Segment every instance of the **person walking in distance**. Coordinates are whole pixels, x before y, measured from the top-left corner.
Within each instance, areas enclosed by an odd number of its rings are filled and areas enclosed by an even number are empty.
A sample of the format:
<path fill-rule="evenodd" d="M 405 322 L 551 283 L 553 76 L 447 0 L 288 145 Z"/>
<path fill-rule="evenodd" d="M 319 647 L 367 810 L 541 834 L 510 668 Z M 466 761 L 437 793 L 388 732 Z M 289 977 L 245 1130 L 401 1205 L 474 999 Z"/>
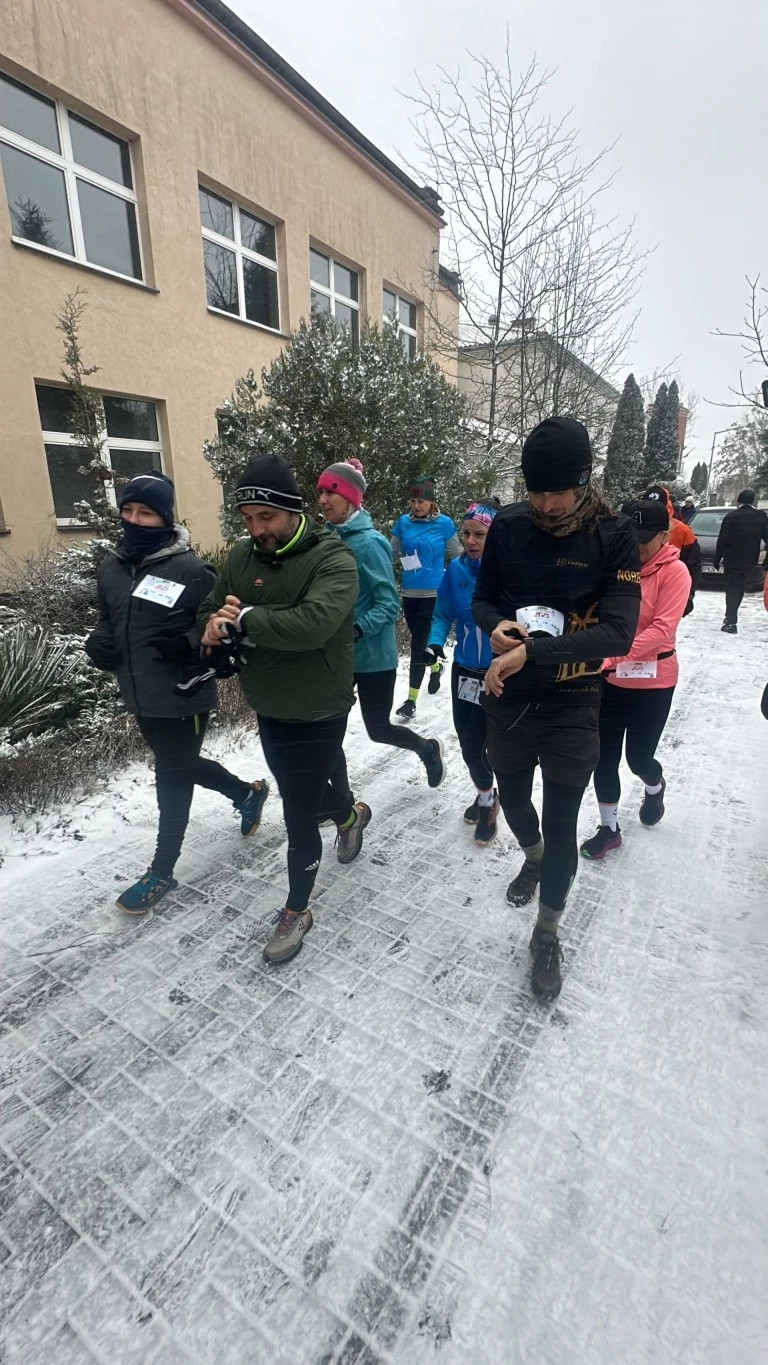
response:
<path fill-rule="evenodd" d="M 239 677 L 245 696 L 256 712 L 263 751 L 281 794 L 288 839 L 288 897 L 262 955 L 270 963 L 284 963 L 296 955 L 313 924 L 308 905 L 323 851 L 318 822 L 330 817 L 338 828 L 338 861 L 348 863 L 358 855 L 371 812 L 365 802 L 354 803 L 347 787 L 337 788 L 331 779 L 340 754 L 353 697 L 353 622 L 359 582 L 354 559 L 335 532 L 320 526 L 303 513 L 300 493 L 294 474 L 282 457 L 267 455 L 250 460 L 233 494 L 250 536 L 232 546 L 216 584 L 199 609 L 198 622 L 204 647 L 215 647 L 222 633 L 233 629 L 242 637 L 245 662 Z"/>
<path fill-rule="evenodd" d="M 738 494 L 736 508 L 726 513 L 721 524 L 715 549 L 714 566 L 718 570 L 722 561 L 724 572 L 726 603 L 725 616 L 721 630 L 725 633 L 737 635 L 739 608 L 743 599 L 747 577 L 758 566 L 761 543 L 768 549 L 768 517 L 765 511 L 755 507 L 755 492 L 751 489 L 746 489 Z"/>
<path fill-rule="evenodd" d="M 530 943 L 533 956 L 532 988 L 539 997 L 552 999 L 561 991 L 559 924 L 578 864 L 577 819 L 582 797 L 598 759 L 598 715 L 602 689 L 601 666 L 605 656 L 624 656 L 632 646 L 640 605 L 640 559 L 632 521 L 614 512 L 591 481 L 592 457 L 588 433 L 581 423 L 557 416 L 541 423 L 528 435 L 522 450 L 522 471 L 528 493 L 527 502 L 503 508 L 488 531 L 473 601 L 474 620 L 490 637 L 495 657 L 486 674 L 487 753 L 498 784 L 501 807 L 526 859 L 506 892 L 509 904 L 524 906 L 540 888 L 539 912 Z M 542 824 L 530 798 L 537 762 L 543 771 Z"/>
<path fill-rule="evenodd" d="M 649 827 L 657 824 L 664 815 L 665 778 L 655 754 L 670 711 L 679 673 L 676 651 L 676 633 L 689 596 L 689 577 L 677 548 L 670 543 L 668 507 L 657 501 L 636 501 L 625 504 L 621 510 L 633 520 L 639 545 L 641 600 L 638 628 L 631 649 L 621 658 L 606 659 L 602 667 L 606 681 L 601 704 L 599 722 L 600 757 L 593 777 L 601 823 L 595 835 L 580 846 L 583 857 L 599 861 L 622 843 L 618 817 L 621 790 L 619 769 L 625 744 L 627 765 L 646 785 L 639 813 L 640 822 Z"/>
<path fill-rule="evenodd" d="M 438 591 L 425 658 L 429 665 L 445 658 L 444 644 L 455 625 L 456 635 L 451 680 L 453 718 L 464 761 L 476 789 L 476 796 L 464 814 L 465 822 L 474 826 L 474 840 L 481 845 L 489 844 L 496 836 L 499 803 L 492 772 L 485 757 L 486 735 L 486 716 L 482 704 L 483 680 L 493 657 L 489 638 L 477 625 L 472 614 L 472 599 L 479 572 L 486 536 L 497 514 L 497 508 L 483 502 L 470 504 L 462 519 L 461 532 L 464 548 L 462 555 L 450 563 L 444 573 Z"/>
<path fill-rule="evenodd" d="M 216 701 L 216 682 L 210 681 L 189 696 L 182 686 L 199 660 L 199 641 L 195 625 L 198 607 L 215 582 L 215 571 L 191 551 L 188 531 L 173 521 L 173 482 L 156 469 L 132 478 L 117 496 L 123 537 L 103 562 L 98 577 L 99 621 L 85 642 L 85 652 L 96 668 L 115 673 L 126 710 L 136 718 L 141 734 L 154 755 L 159 825 L 155 855 L 148 871 L 118 897 L 117 905 L 127 913 L 144 914 L 178 884 L 173 875 L 185 836 L 195 785 L 216 791 L 230 799 L 240 816 L 243 836 L 257 831 L 269 789 L 266 781 L 245 782 L 214 761 L 199 756 L 209 717 Z"/>
<path fill-rule="evenodd" d="M 444 570 L 446 553 L 453 559 L 461 553 L 461 547 L 454 524 L 449 517 L 441 514 L 435 498 L 434 484 L 431 478 L 422 476 L 414 480 L 410 490 L 411 504 L 410 513 L 401 515 L 392 529 L 391 544 L 394 559 L 400 562 L 402 571 L 401 590 L 404 616 L 411 638 L 408 698 L 395 712 L 405 721 L 413 718 L 425 668 L 423 660 L 438 587 Z M 433 694 L 439 690 L 444 666 L 440 660 L 430 670 L 428 691 Z"/>
<path fill-rule="evenodd" d="M 374 527 L 371 517 L 362 505 L 366 487 L 363 465 L 356 458 L 330 465 L 318 478 L 319 505 L 325 521 L 334 528 L 354 555 L 358 568 L 359 589 L 354 618 L 354 677 L 363 721 L 369 737 L 374 743 L 386 744 L 415 753 L 423 763 L 430 787 L 439 786 L 445 774 L 442 743 L 434 738 L 424 738 L 391 722 L 398 658 L 394 626 L 401 607 L 395 580 L 390 548 L 385 538 Z M 333 784 L 342 788 L 346 780 L 344 755 L 341 751 Z"/>
<path fill-rule="evenodd" d="M 693 610 L 695 593 L 700 581 L 702 557 L 699 542 L 691 528 L 687 523 L 676 516 L 674 505 L 667 489 L 661 485 L 653 485 L 638 495 L 638 501 L 660 501 L 666 506 L 669 522 L 669 543 L 679 550 L 680 561 L 688 571 L 690 578 L 689 598 L 683 615 L 688 616 Z"/>

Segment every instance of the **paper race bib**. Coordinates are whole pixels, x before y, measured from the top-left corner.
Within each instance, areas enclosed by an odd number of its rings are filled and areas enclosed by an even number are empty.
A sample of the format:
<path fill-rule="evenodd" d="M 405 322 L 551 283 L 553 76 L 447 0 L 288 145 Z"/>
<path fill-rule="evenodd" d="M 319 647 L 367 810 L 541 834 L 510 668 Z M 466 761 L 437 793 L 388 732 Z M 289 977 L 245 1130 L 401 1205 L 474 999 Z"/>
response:
<path fill-rule="evenodd" d="M 173 607 L 176 602 L 182 594 L 186 585 L 148 574 L 142 580 L 133 593 L 135 597 L 168 607 Z"/>
<path fill-rule="evenodd" d="M 413 553 L 401 556 L 400 560 L 403 570 L 408 571 L 415 571 L 422 567 L 418 553 L 414 551 Z"/>
<path fill-rule="evenodd" d="M 461 676 L 459 680 L 458 691 L 458 698 L 463 701 L 477 704 L 481 704 L 480 698 L 482 685 L 482 680 L 465 676 Z"/>
<path fill-rule="evenodd" d="M 551 636 L 559 636 L 563 634 L 565 619 L 563 613 L 549 607 L 541 606 L 531 606 L 517 609 L 516 619 L 530 634 L 534 631 L 542 631 Z"/>
<path fill-rule="evenodd" d="M 657 675 L 657 661 L 623 660 L 616 665 L 616 678 L 642 678 L 655 679 Z"/>

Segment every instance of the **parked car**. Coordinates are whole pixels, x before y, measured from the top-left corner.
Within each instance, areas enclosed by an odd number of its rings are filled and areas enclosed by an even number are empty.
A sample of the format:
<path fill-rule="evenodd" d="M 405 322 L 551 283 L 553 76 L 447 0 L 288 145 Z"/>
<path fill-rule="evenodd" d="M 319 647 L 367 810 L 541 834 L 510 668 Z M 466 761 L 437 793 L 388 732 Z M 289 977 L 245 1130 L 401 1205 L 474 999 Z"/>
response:
<path fill-rule="evenodd" d="M 732 506 L 708 507 L 699 509 L 689 524 L 691 529 L 699 541 L 702 557 L 700 586 L 724 589 L 723 568 L 715 569 L 714 558 L 717 540 L 721 524 L 727 512 L 734 510 Z M 764 579 L 763 568 L 758 566 L 748 578 L 745 586 L 747 592 L 762 591 Z M 765 558 L 765 552 L 761 550 L 761 565 Z"/>

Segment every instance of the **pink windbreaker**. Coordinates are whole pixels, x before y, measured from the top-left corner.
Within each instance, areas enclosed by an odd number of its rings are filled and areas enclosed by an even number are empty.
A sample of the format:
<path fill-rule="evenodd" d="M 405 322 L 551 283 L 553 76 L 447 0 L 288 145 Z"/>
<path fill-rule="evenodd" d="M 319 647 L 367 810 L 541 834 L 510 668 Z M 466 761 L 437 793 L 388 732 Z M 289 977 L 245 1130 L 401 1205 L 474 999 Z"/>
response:
<path fill-rule="evenodd" d="M 630 660 L 655 660 L 659 655 L 675 649 L 676 632 L 690 594 L 690 574 L 679 558 L 679 550 L 667 542 L 656 555 L 640 567 L 641 604 L 637 631 L 630 651 L 625 657 Z M 617 678 L 614 671 L 609 672 L 608 681 L 613 686 L 637 689 L 659 689 L 676 686 L 679 673 L 677 657 L 673 652 L 669 657 L 658 661 L 656 678 Z M 603 670 L 614 670 L 620 660 L 615 658 L 604 661 Z"/>

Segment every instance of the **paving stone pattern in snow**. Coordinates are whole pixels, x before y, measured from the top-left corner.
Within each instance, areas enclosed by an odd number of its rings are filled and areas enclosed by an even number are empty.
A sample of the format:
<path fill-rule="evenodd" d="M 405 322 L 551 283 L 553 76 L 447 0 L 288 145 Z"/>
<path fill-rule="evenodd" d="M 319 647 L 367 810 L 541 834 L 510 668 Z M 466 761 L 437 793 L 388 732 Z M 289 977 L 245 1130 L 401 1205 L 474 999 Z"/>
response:
<path fill-rule="evenodd" d="M 757 598 L 747 599 L 738 638 L 719 634 L 722 597 L 702 595 L 680 634 L 683 678 L 662 750 L 669 784 L 667 819 L 653 832 L 638 825 L 639 783 L 627 776 L 623 848 L 603 866 L 582 865 L 563 932 L 565 989 L 554 1008 L 536 1005 L 528 989 L 530 911 L 510 911 L 503 893 L 519 859 L 505 825 L 494 848 L 478 851 L 460 817 L 471 794 L 449 725 L 449 690 L 419 703 L 418 728 L 445 735 L 452 769 L 442 789 L 430 792 L 414 757 L 371 745 L 353 716 L 348 751 L 355 788 L 375 812 L 360 860 L 341 869 L 328 830 L 311 936 L 298 960 L 269 970 L 260 951 L 285 887 L 283 826 L 273 798 L 258 837 L 245 843 L 221 798 L 200 791 L 180 868 L 181 889 L 149 919 L 134 923 L 114 908 L 115 894 L 147 865 L 155 822 L 150 776 L 139 766 L 70 814 L 70 824 L 4 835 L 0 1135 L 0 1304 L 8 1362 L 216 1363 L 464 1365 L 616 1365 L 625 1362 L 756 1365 L 768 1359 L 766 1133 L 768 1126 L 766 815 L 768 728 L 757 708 L 768 670 L 768 621 Z M 255 739 L 229 763 L 251 778 L 265 771 Z M 584 834 L 596 823 L 590 793 L 581 814 Z"/>

